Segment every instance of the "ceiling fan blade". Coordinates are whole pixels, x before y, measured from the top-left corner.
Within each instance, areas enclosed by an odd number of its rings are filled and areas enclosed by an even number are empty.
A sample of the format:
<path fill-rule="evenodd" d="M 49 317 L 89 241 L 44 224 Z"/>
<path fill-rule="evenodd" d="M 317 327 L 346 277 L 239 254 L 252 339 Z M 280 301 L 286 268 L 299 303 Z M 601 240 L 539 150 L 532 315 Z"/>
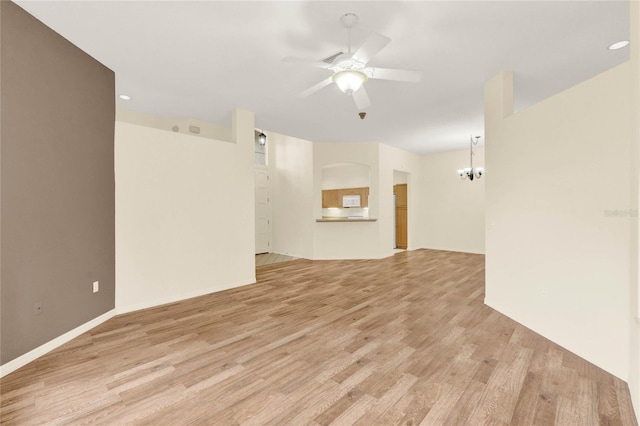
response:
<path fill-rule="evenodd" d="M 352 96 L 359 111 L 361 112 L 370 106 L 371 102 L 367 94 L 364 85 L 360 89 L 352 93 Z"/>
<path fill-rule="evenodd" d="M 365 64 L 370 60 L 389 43 L 391 39 L 381 34 L 377 33 L 372 33 L 367 39 L 358 49 L 354 54 L 353 57 L 357 60 Z"/>
<path fill-rule="evenodd" d="M 423 73 L 422 71 L 406 70 L 398 69 L 382 68 L 374 67 L 368 67 L 366 70 L 370 78 L 407 82 L 413 82 L 415 83 L 420 81 L 422 77 Z"/>
<path fill-rule="evenodd" d="M 329 85 L 333 83 L 332 77 L 330 77 L 326 79 L 305 90 L 298 95 L 299 98 L 304 98 L 316 92 Z"/>
<path fill-rule="evenodd" d="M 281 60 L 284 62 L 294 63 L 302 65 L 320 68 L 328 68 L 332 65 L 323 61 L 318 61 L 304 58 L 292 57 L 286 57 Z"/>

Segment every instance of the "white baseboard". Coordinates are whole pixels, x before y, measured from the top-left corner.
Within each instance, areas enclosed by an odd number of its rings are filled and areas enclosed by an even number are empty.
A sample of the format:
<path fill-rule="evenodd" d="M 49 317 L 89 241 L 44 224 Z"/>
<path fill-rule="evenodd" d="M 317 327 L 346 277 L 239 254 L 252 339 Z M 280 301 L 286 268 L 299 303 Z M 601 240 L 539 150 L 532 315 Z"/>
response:
<path fill-rule="evenodd" d="M 628 372 L 620 368 L 616 365 L 606 364 L 592 357 L 592 353 L 584 351 L 584 348 L 576 347 L 566 339 L 549 329 L 542 329 L 521 318 L 522 317 L 511 309 L 507 309 L 504 305 L 497 303 L 485 297 L 484 302 L 485 305 L 532 331 L 562 347 L 564 349 L 580 357 L 622 380 L 627 382 L 628 378 Z"/>
<path fill-rule="evenodd" d="M 458 248 L 454 248 L 438 247 L 437 247 L 424 246 L 419 248 L 440 251 L 446 251 L 459 253 L 480 254 L 484 255 L 486 254 L 484 250 L 480 251 L 470 250 L 462 250 Z"/>
<path fill-rule="evenodd" d="M 101 315 L 46 343 L 0 366 L 0 378 L 24 366 L 29 363 L 75 338 L 115 316 L 117 310 L 113 309 Z"/>
<path fill-rule="evenodd" d="M 194 292 L 176 295 L 151 301 L 123 307 L 117 307 L 111 310 L 40 346 L 0 366 L 0 378 L 20 368 L 64 344 L 117 315 L 158 306 L 221 291 L 256 283 L 254 276 L 253 280 L 239 282 L 221 287 L 212 288 L 200 290 Z"/>
<path fill-rule="evenodd" d="M 231 284 L 222 286 L 218 286 L 214 288 L 207 288 L 187 293 L 173 295 L 139 303 L 124 306 L 120 306 L 116 300 L 116 311 L 118 315 L 155 307 L 188 299 L 239 287 L 256 283 L 255 277 L 254 275 L 253 279 L 245 280 Z"/>

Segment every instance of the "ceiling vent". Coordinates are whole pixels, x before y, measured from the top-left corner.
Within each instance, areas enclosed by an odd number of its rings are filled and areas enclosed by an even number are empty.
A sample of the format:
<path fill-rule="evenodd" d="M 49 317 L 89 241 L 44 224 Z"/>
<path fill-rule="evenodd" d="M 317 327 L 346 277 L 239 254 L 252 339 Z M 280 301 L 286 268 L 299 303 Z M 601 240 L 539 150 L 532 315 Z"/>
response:
<path fill-rule="evenodd" d="M 321 60 L 321 61 L 326 63 L 329 64 L 333 64 L 334 60 L 339 56 L 344 54 L 345 53 L 340 51 L 326 58 Z"/>

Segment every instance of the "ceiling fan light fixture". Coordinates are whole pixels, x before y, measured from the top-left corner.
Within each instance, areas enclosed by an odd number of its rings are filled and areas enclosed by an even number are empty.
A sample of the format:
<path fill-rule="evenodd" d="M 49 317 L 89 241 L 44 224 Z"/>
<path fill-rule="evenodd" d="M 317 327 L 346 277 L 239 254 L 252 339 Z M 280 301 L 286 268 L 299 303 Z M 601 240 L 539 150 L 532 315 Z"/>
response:
<path fill-rule="evenodd" d="M 344 70 L 335 73 L 332 78 L 339 88 L 343 92 L 347 94 L 351 94 L 359 89 L 368 79 L 367 75 L 363 72 L 355 70 Z"/>

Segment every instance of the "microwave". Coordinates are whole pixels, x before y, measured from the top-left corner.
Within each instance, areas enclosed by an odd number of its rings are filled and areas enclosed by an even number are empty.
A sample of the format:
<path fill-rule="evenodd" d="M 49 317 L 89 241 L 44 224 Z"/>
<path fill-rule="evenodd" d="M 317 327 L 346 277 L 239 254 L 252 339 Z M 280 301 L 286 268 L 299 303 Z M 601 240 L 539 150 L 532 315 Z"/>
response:
<path fill-rule="evenodd" d="M 360 199 L 360 195 L 343 195 L 342 205 L 344 208 L 353 207 L 359 208 L 361 206 Z"/>

